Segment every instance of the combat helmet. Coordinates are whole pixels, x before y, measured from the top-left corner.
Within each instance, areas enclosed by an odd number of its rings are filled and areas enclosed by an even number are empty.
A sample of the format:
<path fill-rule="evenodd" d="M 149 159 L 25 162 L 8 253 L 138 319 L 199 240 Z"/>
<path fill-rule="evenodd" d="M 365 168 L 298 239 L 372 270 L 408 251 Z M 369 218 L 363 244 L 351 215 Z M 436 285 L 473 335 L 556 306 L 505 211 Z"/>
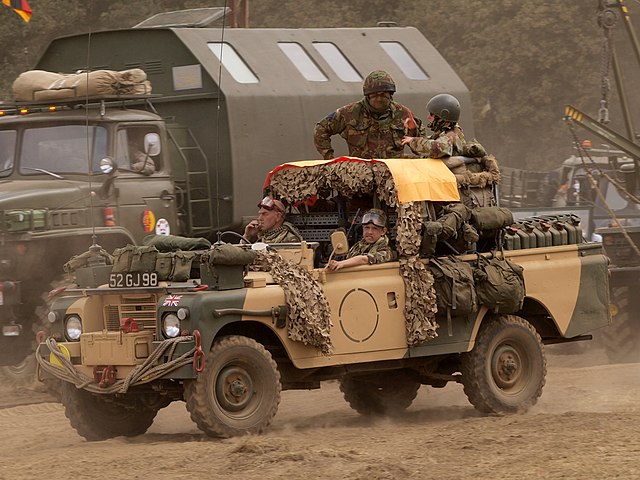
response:
<path fill-rule="evenodd" d="M 436 95 L 430 99 L 426 107 L 428 112 L 433 114 L 440 119 L 446 122 L 454 123 L 458 121 L 460 116 L 460 103 L 455 97 L 449 94 L 444 93 Z"/>
<path fill-rule="evenodd" d="M 377 70 L 370 73 L 365 79 L 363 85 L 363 92 L 365 96 L 377 92 L 390 92 L 392 95 L 397 90 L 394 82 L 390 75 L 386 72 L 381 70 Z"/>

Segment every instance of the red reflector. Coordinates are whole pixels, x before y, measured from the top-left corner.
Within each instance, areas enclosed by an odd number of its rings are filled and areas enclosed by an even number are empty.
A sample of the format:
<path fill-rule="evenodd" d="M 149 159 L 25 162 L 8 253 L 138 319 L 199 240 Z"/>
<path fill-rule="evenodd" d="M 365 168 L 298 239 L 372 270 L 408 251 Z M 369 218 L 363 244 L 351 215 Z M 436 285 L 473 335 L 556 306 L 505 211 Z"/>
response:
<path fill-rule="evenodd" d="M 112 207 L 105 207 L 103 210 L 104 225 L 107 226 L 115 226 L 116 224 L 113 209 Z"/>
<path fill-rule="evenodd" d="M 136 332 L 140 331 L 137 322 L 131 317 L 125 317 L 120 319 L 120 324 L 121 330 L 125 333 L 129 333 Z"/>

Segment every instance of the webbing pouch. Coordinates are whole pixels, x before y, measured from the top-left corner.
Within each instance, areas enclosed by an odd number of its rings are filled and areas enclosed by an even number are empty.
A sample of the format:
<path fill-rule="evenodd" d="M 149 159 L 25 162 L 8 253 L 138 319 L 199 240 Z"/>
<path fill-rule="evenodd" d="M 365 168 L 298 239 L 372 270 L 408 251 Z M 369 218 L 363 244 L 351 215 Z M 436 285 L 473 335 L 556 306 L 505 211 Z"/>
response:
<path fill-rule="evenodd" d="M 494 255 L 490 260 L 478 254 L 478 260 L 474 275 L 478 297 L 478 301 L 496 313 L 515 313 L 521 310 L 525 295 L 525 287 L 523 269 L 520 265 L 504 258 L 499 258 Z"/>
<path fill-rule="evenodd" d="M 477 310 L 477 297 L 474 283 L 472 266 L 466 262 L 458 260 L 454 257 L 446 257 L 442 258 L 430 258 L 428 267 L 434 277 L 438 311 L 447 313 L 447 316 L 469 315 Z"/>

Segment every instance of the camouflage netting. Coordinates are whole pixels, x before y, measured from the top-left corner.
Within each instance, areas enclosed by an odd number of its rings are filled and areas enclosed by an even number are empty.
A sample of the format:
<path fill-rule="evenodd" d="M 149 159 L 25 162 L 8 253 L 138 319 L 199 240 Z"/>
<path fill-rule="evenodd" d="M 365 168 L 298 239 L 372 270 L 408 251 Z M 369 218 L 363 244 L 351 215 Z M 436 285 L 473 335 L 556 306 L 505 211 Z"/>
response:
<path fill-rule="evenodd" d="M 437 311 L 436 298 L 433 275 L 427 269 L 425 265 L 416 255 L 400 258 L 400 269 L 405 284 L 406 296 L 405 310 L 407 345 L 416 345 L 437 336 L 438 325 L 434 319 Z"/>
<path fill-rule="evenodd" d="M 423 202 L 413 202 L 398 204 L 397 190 L 391 173 L 384 162 L 346 161 L 329 163 L 303 168 L 293 167 L 280 169 L 272 175 L 269 185 L 264 192 L 288 203 L 294 203 L 316 195 L 320 192 L 335 190 L 348 197 L 358 194 L 375 194 L 390 207 L 397 207 L 396 245 L 401 258 L 400 267 L 406 289 L 405 314 L 407 321 L 407 341 L 409 345 L 414 345 L 437 335 L 435 331 L 438 325 L 435 320 L 436 308 L 434 282 L 432 275 L 417 258 L 420 248 L 424 206 Z"/>
<path fill-rule="evenodd" d="M 499 183 L 501 179 L 501 175 L 496 158 L 491 154 L 481 158 L 479 163 L 476 169 L 462 165 L 463 166 L 451 168 L 455 176 L 457 182 L 460 187 L 475 187 L 484 188 L 490 185 Z"/>
<path fill-rule="evenodd" d="M 315 346 L 325 355 L 329 355 L 334 351 L 330 339 L 331 317 L 330 308 L 323 291 L 319 285 L 305 268 L 283 259 L 274 251 L 265 250 L 258 253 L 254 265 L 270 273 L 274 279 L 284 291 L 286 302 L 289 308 L 287 321 L 288 335 L 291 340 L 300 341 L 307 345 Z"/>

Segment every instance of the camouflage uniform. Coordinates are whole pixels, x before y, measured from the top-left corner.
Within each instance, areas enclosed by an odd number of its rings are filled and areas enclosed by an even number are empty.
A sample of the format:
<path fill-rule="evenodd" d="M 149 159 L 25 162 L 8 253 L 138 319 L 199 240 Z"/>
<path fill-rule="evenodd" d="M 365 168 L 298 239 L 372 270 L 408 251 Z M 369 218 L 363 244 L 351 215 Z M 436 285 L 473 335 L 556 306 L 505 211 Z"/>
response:
<path fill-rule="evenodd" d="M 456 125 L 453 129 L 446 131 L 439 131 L 428 137 L 421 137 L 412 139 L 408 144 L 411 150 L 415 153 L 422 156 L 432 158 L 439 158 L 463 155 L 464 148 L 466 143 L 462 129 Z"/>
<path fill-rule="evenodd" d="M 367 255 L 369 264 L 378 264 L 388 262 L 393 260 L 394 256 L 392 251 L 388 244 L 390 242 L 385 234 L 374 243 L 370 244 L 363 239 L 351 247 L 346 256 L 346 258 L 351 258 L 358 255 Z"/>
<path fill-rule="evenodd" d="M 258 240 L 262 242 L 270 244 L 275 243 L 297 243 L 303 240 L 302 236 L 294 225 L 288 222 L 284 222 L 282 226 L 263 232 L 258 235 Z"/>
<path fill-rule="evenodd" d="M 338 109 L 316 124 L 314 131 L 314 141 L 317 151 L 326 159 L 334 159 L 334 150 L 331 144 L 331 136 L 339 134 L 347 141 L 350 156 L 365 158 L 399 158 L 404 157 L 402 139 L 406 135 L 413 136 L 424 135 L 425 131 L 424 127 L 419 119 L 415 118 L 418 128 L 406 133 L 403 121 L 413 114 L 407 107 L 392 100 L 388 110 L 381 114 L 375 113 L 369 106 L 366 98 L 359 101 L 349 104 Z"/>

